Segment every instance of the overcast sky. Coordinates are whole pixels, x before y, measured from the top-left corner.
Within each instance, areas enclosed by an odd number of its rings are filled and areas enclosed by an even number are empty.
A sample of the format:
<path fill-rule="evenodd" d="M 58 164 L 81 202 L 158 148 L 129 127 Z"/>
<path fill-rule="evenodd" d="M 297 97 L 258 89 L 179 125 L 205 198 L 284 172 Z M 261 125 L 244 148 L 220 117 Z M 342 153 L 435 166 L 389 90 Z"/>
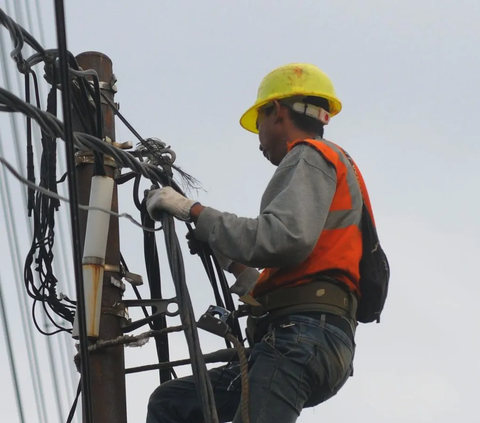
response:
<path fill-rule="evenodd" d="M 328 402 L 303 412 L 298 422 L 421 423 L 476 422 L 478 383 L 480 376 L 478 326 L 480 322 L 478 270 L 480 233 L 478 187 L 480 182 L 478 128 L 480 105 L 480 2 L 474 0 L 264 1 L 167 1 L 85 0 L 66 2 L 68 47 L 75 54 L 93 49 L 107 54 L 114 62 L 121 111 L 144 137 L 160 137 L 177 153 L 177 164 L 199 180 L 203 189 L 191 194 L 205 205 L 249 217 L 257 216 L 261 195 L 275 168 L 259 153 L 257 137 L 243 130 L 237 123 L 241 115 L 254 101 L 261 78 L 275 67 L 292 62 L 311 62 L 331 76 L 344 110 L 331 121 L 324 136 L 348 150 L 361 169 L 369 189 L 381 240 L 392 267 L 391 288 L 381 324 L 361 325 L 357 330 L 355 373 L 338 395 Z M 28 422 L 37 422 L 14 284 L 22 286 L 22 280 L 15 280 L 11 247 L 7 245 L 5 220 L 0 219 L 0 269 L 14 340 Z M 144 422 L 148 397 L 158 383 L 157 371 L 127 377 L 128 422 Z M 200 315 L 214 300 L 198 258 L 189 256 L 184 241 L 185 226 L 176 225 L 185 250 L 188 282 L 196 314 Z M 121 222 L 121 249 L 132 271 L 145 275 L 141 231 L 125 220 Z M 0 406 L 3 422 L 19 422 L 4 343 L 0 343 Z M 10 176 L 7 181 L 13 193 L 22 259 L 28 251 L 23 202 L 19 193 L 24 188 Z M 156 359 L 153 341 L 140 349 L 126 349 L 126 366 L 154 363 Z M 56 47 L 52 1 L 40 1 L 47 48 Z M 0 124 L 4 154 L 14 162 L 9 119 L 2 114 Z M 120 187 L 120 210 L 137 213 L 131 199 L 131 183 Z M 172 360 L 187 356 L 183 335 L 172 336 Z M 166 296 L 174 294 L 165 259 L 163 240 L 159 236 Z M 222 347 L 222 340 L 209 335 L 201 337 L 204 353 Z M 45 394 L 51 423 L 58 421 L 48 380 Z M 39 335 L 39 354 L 47 380 L 49 375 L 44 339 Z M 117 141 L 136 140 L 118 122 Z M 34 34 L 38 35 L 34 1 L 18 0 L 23 6 L 30 3 L 35 21 Z M 56 235 L 69 242 L 68 225 Z M 72 282 L 60 281 L 59 289 L 68 292 Z M 1 29 L 10 51 L 9 33 Z M 183 367 L 177 373 L 190 374 L 190 368 Z M 6 87 L 4 74 L 0 86 Z M 129 289 L 125 297 L 134 298 Z M 66 385 L 72 381 L 65 375 Z"/>

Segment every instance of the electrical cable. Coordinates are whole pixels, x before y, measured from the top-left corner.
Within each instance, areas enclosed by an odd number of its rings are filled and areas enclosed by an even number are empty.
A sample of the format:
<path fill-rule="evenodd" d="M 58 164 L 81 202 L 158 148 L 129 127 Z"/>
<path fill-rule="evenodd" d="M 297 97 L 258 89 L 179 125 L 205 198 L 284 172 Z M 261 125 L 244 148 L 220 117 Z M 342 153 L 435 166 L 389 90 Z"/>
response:
<path fill-rule="evenodd" d="M 53 387 L 55 394 L 57 410 L 60 421 L 62 420 L 63 413 L 62 406 L 63 401 L 60 400 L 60 394 L 58 381 L 58 377 L 56 373 L 56 369 L 53 363 L 53 348 L 50 340 L 47 340 L 46 345 L 49 352 L 48 357 L 50 362 L 52 378 L 53 378 Z M 31 130 L 31 123 L 30 119 L 27 119 L 27 160 L 28 164 L 27 168 L 28 172 L 28 178 L 34 182 L 33 154 Z M 25 73 L 25 87 L 26 101 L 30 102 L 30 75 L 32 75 L 35 89 L 35 93 L 38 107 L 40 102 L 39 98 L 38 81 L 37 83 L 35 72 L 33 70 Z M 30 191 L 28 197 L 28 205 L 29 213 L 30 215 L 33 205 L 33 191 Z M 44 400 L 40 400 L 40 406 L 42 409 L 42 413 L 39 413 L 39 417 L 43 415 L 43 421 L 47 421 L 46 412 L 44 406 Z M 17 4 L 15 1 L 15 6 L 17 13 L 17 18 L 21 18 L 21 12 L 19 6 L 17 8 Z M 44 389 L 35 389 L 35 394 L 38 395 L 38 392 L 43 397 Z M 46 316 L 42 316 L 44 327 L 46 327 Z M 27 224 L 31 230 L 30 222 L 27 221 Z M 22 296 L 24 296 L 26 292 L 22 291 Z M 41 384 L 41 380 L 39 380 L 37 384 Z M 19 143 L 15 143 L 17 148 Z M 36 379 L 32 378 L 34 383 Z M 38 326 L 36 321 L 33 322 Z M 33 343 L 33 337 L 31 341 Z"/>
<path fill-rule="evenodd" d="M 40 421 L 46 423 L 47 417 L 45 407 L 43 383 L 38 357 L 37 350 L 33 335 L 32 324 L 28 315 L 27 295 L 25 291 L 21 289 L 20 285 L 16 283 L 18 298 L 22 305 L 20 311 L 30 371 L 38 417 Z M 12 258 L 16 259 L 17 266 L 13 266 L 14 273 L 16 276 L 16 280 L 21 280 L 21 268 L 19 247 L 17 240 L 19 239 L 16 234 L 17 228 L 13 220 L 14 213 L 10 209 L 12 204 L 9 186 L 4 177 L 5 182 L 5 193 L 2 189 L 2 196 L 5 207 L 4 217 L 11 220 L 7 225 L 7 231 L 11 248 Z M 7 87 L 12 87 L 12 81 L 9 70 L 7 66 L 5 54 L 6 50 L 3 35 L 3 31 L 0 31 L 0 51 L 2 58 L 3 73 Z M 16 120 L 14 116 L 10 116 L 13 133 L 16 159 L 18 164 L 24 169 L 19 148 L 20 144 L 20 135 Z M 24 207 L 28 206 L 27 205 L 26 195 L 22 195 Z M 31 229 L 30 221 L 26 218 L 26 227 Z M 2 142 L 0 138 L 0 154 L 3 154 Z"/>
<path fill-rule="evenodd" d="M 47 136 L 54 138 L 61 138 L 65 140 L 67 153 L 67 172 L 69 176 L 69 190 L 72 203 L 71 212 L 75 272 L 77 285 L 77 313 L 80 318 L 80 350 L 82 358 L 82 383 L 85 394 L 84 409 L 87 422 L 91 422 L 91 408 L 88 378 L 89 372 L 84 370 L 88 364 L 84 319 L 82 312 L 84 301 L 80 287 L 81 269 L 78 242 L 78 200 L 72 187 L 75 187 L 74 159 L 73 155 L 74 147 L 94 151 L 96 158 L 102 155 L 109 155 L 122 167 L 127 167 L 156 183 L 171 186 L 178 191 L 182 192 L 178 185 L 171 180 L 171 168 L 175 169 L 190 183 L 189 176 L 161 156 L 156 164 L 140 161 L 132 154 L 111 146 L 103 141 L 98 118 L 98 113 L 100 109 L 97 94 L 100 90 L 85 84 L 82 78 L 78 79 L 82 100 L 77 103 L 80 108 L 84 103 L 86 89 L 92 98 L 96 97 L 97 121 L 95 136 L 88 133 L 73 133 L 72 129 L 70 107 L 72 105 L 69 80 L 72 66 L 68 67 L 70 56 L 66 48 L 64 5 L 62 0 L 55 0 L 55 10 L 59 51 L 46 51 L 22 28 L 10 19 L 0 10 L 0 23 L 8 28 L 14 45 L 11 55 L 21 73 L 27 73 L 33 62 L 41 59 L 47 63 L 53 63 L 55 56 L 59 58 L 60 81 L 63 93 L 64 124 L 53 116 L 21 100 L 7 91 L 0 89 L 0 111 L 18 111 L 35 120 Z M 182 322 L 185 326 L 185 334 L 192 362 L 192 367 L 203 408 L 205 421 L 214 423 L 218 422 L 212 389 L 200 348 L 190 297 L 185 282 L 183 261 L 174 228 L 173 217 L 165 214 L 162 220 L 169 263 L 177 295 Z M 25 42 L 38 52 L 25 61 L 22 55 L 22 49 Z M 42 188 L 44 193 L 52 197 L 52 193 L 59 199 L 64 199 L 42 186 L 36 186 L 37 191 Z M 141 139 L 141 144 L 152 154 L 156 155 L 155 151 L 151 151 L 150 144 Z M 27 184 L 31 187 L 36 185 L 27 179 Z M 48 245 L 53 244 L 53 231 L 52 240 L 48 240 Z M 12 167 L 3 159 L 2 164 Z M 48 275 L 52 272 L 48 269 L 44 275 Z M 210 273 L 213 273 L 210 262 Z"/>
<path fill-rule="evenodd" d="M 155 234 L 149 231 L 143 231 L 144 254 L 144 258 L 150 292 L 151 299 L 162 299 L 160 263 L 158 255 L 158 251 L 156 243 Z M 136 206 L 140 213 L 142 224 L 147 227 L 153 228 L 155 223 L 149 215 L 146 209 L 146 203 L 145 198 L 140 202 L 139 195 L 141 175 L 136 175 L 133 186 L 133 199 Z M 170 361 L 168 333 L 164 333 L 154 338 L 156 347 L 157 357 L 159 362 L 166 362 Z M 177 375 L 172 369 L 159 369 L 159 375 L 161 384 L 170 380 Z M 161 330 L 167 327 L 166 316 L 163 316 L 151 323 L 152 329 Z"/>
<path fill-rule="evenodd" d="M 81 393 L 81 388 L 82 386 L 81 379 L 78 384 L 77 391 L 73 402 L 69 413 L 67 417 L 66 423 L 71 423 L 75 414 L 76 409 L 79 397 Z"/>
<path fill-rule="evenodd" d="M 180 246 L 175 231 L 173 217 L 164 211 L 162 214 L 162 224 L 164 231 L 167 254 L 170 268 L 177 295 L 177 299 L 182 323 L 185 327 L 184 332 L 186 338 L 190 356 L 192 360 L 192 368 L 195 382 L 199 398 L 202 405 L 202 411 L 205 422 L 219 423 L 211 382 L 207 372 L 206 365 L 200 347 L 197 329 L 190 296 L 186 285 L 185 276 L 185 271 Z"/>
<path fill-rule="evenodd" d="M 79 216 L 77 207 L 78 201 L 77 184 L 75 170 L 74 145 L 71 110 L 71 100 L 67 56 L 65 17 L 64 5 L 63 0 L 55 0 L 55 13 L 57 33 L 57 40 L 60 53 L 59 58 L 60 82 L 63 88 L 62 103 L 65 133 L 67 170 L 69 174 L 69 196 L 72 202 L 72 206 L 70 209 L 74 258 L 74 271 L 76 283 L 77 305 L 76 317 L 78 315 L 80 351 L 82 360 L 81 375 L 81 384 L 84 394 L 82 403 L 83 407 L 83 413 L 86 423 L 93 423 L 93 417 L 91 391 L 91 385 L 88 352 L 88 342 L 86 325 L 85 298 L 83 287 L 82 258 L 80 240 Z"/>
<path fill-rule="evenodd" d="M 216 258 L 208 244 L 198 241 L 198 245 L 199 249 L 198 253 L 213 289 L 215 298 L 218 306 L 226 309 L 231 312 L 235 311 L 235 305 L 223 270 L 220 266 Z M 238 318 L 232 316 L 231 324 L 232 322 L 232 332 L 237 339 L 242 343 L 242 336 Z M 190 236 L 195 237 L 193 228 L 190 223 L 186 223 Z M 221 298 L 218 286 L 219 284 L 222 290 L 225 305 Z M 218 276 L 220 283 L 218 284 L 215 274 L 214 267 Z M 225 339 L 227 347 L 230 347 L 229 341 Z"/>
<path fill-rule="evenodd" d="M 101 91 L 102 98 L 103 97 L 114 113 L 130 131 L 140 142 L 141 145 L 144 146 L 151 156 L 155 157 L 160 164 L 163 161 L 158 156 L 152 149 L 149 143 L 143 138 L 120 112 L 114 102 L 107 96 Z M 187 173 L 177 166 L 172 163 L 169 163 L 170 166 L 177 171 L 182 178 L 186 183 L 187 187 L 194 187 L 198 181 L 193 177 Z"/>
<path fill-rule="evenodd" d="M 82 150 L 94 150 L 110 156 L 122 167 L 127 167 L 151 180 L 161 183 L 162 185 L 166 185 L 170 180 L 168 173 L 163 169 L 155 165 L 137 160 L 135 156 L 111 145 L 89 134 L 76 132 L 72 135 L 76 146 Z M 54 116 L 41 110 L 36 107 L 25 102 L 7 90 L 0 88 L 0 111 L 18 111 L 33 118 L 39 124 L 41 128 L 48 136 L 64 139 L 64 124 Z M 183 194 L 182 190 L 173 180 L 171 184 L 174 189 Z M 165 164 L 170 166 L 170 162 Z"/>
<path fill-rule="evenodd" d="M 162 299 L 160 263 L 156 243 L 155 234 L 151 232 L 143 231 L 144 245 L 144 257 L 150 291 L 150 295 L 152 299 Z M 163 362 L 170 361 L 168 333 L 155 337 L 155 339 L 158 361 Z M 146 202 L 144 198 L 140 210 L 142 222 L 145 226 L 153 228 L 155 223 L 149 215 L 146 209 Z M 161 330 L 167 327 L 166 316 L 163 316 L 151 323 L 155 330 Z M 170 370 L 159 370 L 160 383 L 166 382 L 172 379 Z"/>
<path fill-rule="evenodd" d="M 67 203 L 71 203 L 70 199 L 69 199 L 51 191 L 42 187 L 32 183 L 25 178 L 20 175 L 15 169 L 5 158 L 0 155 L 0 163 L 8 169 L 13 176 L 21 182 L 26 185 L 32 189 L 41 193 L 47 196 Z M 78 204 L 77 207 L 82 210 L 89 211 L 89 210 L 102 212 L 118 218 L 125 218 L 132 222 L 132 223 L 145 231 L 150 232 L 157 232 L 162 230 L 162 227 L 157 228 L 153 229 L 149 227 L 143 225 L 136 220 L 128 213 L 117 213 L 107 209 L 101 208 L 103 207 L 90 206 Z"/>
<path fill-rule="evenodd" d="M 63 345 L 59 344 L 59 348 L 54 348 L 52 342 L 51 338 L 47 338 L 46 345 L 49 352 L 48 356 L 53 380 L 53 387 L 56 394 L 56 402 L 59 421 L 63 420 L 63 403 L 60 399 L 59 379 L 57 373 L 57 369 L 54 357 L 54 351 L 59 352 L 61 365 L 65 374 L 69 373 L 71 384 L 65 383 L 66 390 L 63 392 L 74 394 L 73 388 L 76 383 L 73 371 L 73 367 L 66 364 L 70 362 L 68 356 L 73 354 L 73 348 L 72 344 L 68 342 L 66 337 L 62 337 Z M 42 139 L 44 157 L 42 154 L 42 171 L 45 165 L 47 173 L 44 178 L 45 185 L 52 188 L 56 193 L 56 141 L 53 139 Z M 48 95 L 47 106 L 47 111 L 56 115 L 57 111 L 56 80 L 56 73 L 54 68 L 52 74 L 52 89 Z M 67 270 L 66 265 L 65 254 L 57 254 L 57 260 L 53 262 L 53 266 L 55 270 L 55 275 L 61 273 L 63 282 L 71 280 L 66 276 L 71 272 Z M 36 106 L 41 109 L 40 96 L 40 92 L 41 88 L 38 83 L 37 77 L 35 72 L 33 69 L 25 75 L 27 79 L 29 74 L 32 76 L 35 92 Z M 55 221 L 53 208 L 59 209 L 59 201 L 53 201 L 49 203 L 51 207 L 47 215 L 49 221 L 53 223 Z M 46 314 L 42 314 L 43 324 L 43 333 L 49 333 L 47 321 L 48 316 L 52 322 L 47 309 L 44 301 L 43 306 Z M 61 252 L 66 252 L 64 237 L 60 237 L 60 241 L 62 245 Z M 61 233 L 67 233 L 62 231 L 63 223 L 60 218 L 57 223 Z M 60 272 L 57 268 L 57 261 L 63 265 L 63 272 Z M 41 18 L 38 25 L 42 25 Z M 36 142 L 40 143 L 37 137 Z M 28 130 L 27 135 L 31 135 Z M 51 247 L 53 247 L 53 238 Z M 68 380 L 63 378 L 65 382 Z"/>

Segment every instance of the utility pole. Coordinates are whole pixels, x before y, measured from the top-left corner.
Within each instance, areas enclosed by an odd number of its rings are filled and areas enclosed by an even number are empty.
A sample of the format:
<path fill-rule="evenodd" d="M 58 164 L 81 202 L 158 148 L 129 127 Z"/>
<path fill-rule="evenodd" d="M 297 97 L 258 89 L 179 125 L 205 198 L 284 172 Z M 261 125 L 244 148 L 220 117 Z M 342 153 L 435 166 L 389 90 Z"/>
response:
<path fill-rule="evenodd" d="M 126 423 L 126 400 L 125 379 L 124 346 L 114 347 L 89 354 L 93 416 L 93 423 Z M 119 228 L 118 217 L 110 216 L 108 235 L 104 267 L 103 290 L 101 299 L 100 322 L 98 341 L 110 340 L 122 335 L 121 322 L 124 317 L 124 310 L 119 304 L 122 299 L 123 291 L 120 270 Z M 92 69 L 96 71 L 99 77 L 101 90 L 112 102 L 115 93 L 112 61 L 104 54 L 97 52 L 84 52 L 76 57 L 79 66 L 84 70 Z M 79 152 L 76 157 L 76 169 L 80 204 L 89 204 L 90 192 L 94 167 L 93 152 Z M 102 105 L 104 132 L 106 139 L 113 143 L 115 139 L 115 127 L 113 111 L 102 97 Z M 114 160 L 110 156 L 105 156 L 104 160 L 107 177 L 113 178 L 118 170 Z M 87 212 L 80 210 L 80 230 L 82 237 L 81 244 L 85 245 L 85 236 L 87 224 Z M 118 196 L 116 183 L 114 183 L 111 210 L 118 213 Z M 80 130 L 78 120 L 75 118 L 75 130 Z"/>

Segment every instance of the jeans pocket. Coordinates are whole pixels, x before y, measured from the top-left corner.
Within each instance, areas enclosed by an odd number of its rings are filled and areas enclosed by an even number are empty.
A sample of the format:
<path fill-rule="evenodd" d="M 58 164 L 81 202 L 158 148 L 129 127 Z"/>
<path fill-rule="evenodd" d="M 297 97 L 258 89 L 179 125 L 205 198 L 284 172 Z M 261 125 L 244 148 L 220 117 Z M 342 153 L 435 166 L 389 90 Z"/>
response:
<path fill-rule="evenodd" d="M 324 327 L 318 338 L 319 342 L 315 346 L 315 351 L 313 355 L 306 364 L 312 381 L 312 394 L 307 402 L 309 406 L 314 406 L 334 396 L 343 386 L 351 375 L 353 367 L 352 365 L 355 347 L 349 337 L 337 327 L 328 328 Z"/>
<path fill-rule="evenodd" d="M 299 323 L 283 323 L 282 324 L 274 323 L 269 326 L 267 334 L 263 337 L 262 341 L 264 342 L 272 348 L 279 354 L 284 357 L 288 357 L 298 349 L 298 341 L 300 332 Z"/>
<path fill-rule="evenodd" d="M 352 341 L 343 331 L 336 327 L 326 328 L 325 329 L 325 339 L 328 346 L 330 361 L 328 382 L 332 393 L 334 396 L 346 382 L 352 373 L 353 367 L 353 362 L 355 347 L 354 343 Z"/>

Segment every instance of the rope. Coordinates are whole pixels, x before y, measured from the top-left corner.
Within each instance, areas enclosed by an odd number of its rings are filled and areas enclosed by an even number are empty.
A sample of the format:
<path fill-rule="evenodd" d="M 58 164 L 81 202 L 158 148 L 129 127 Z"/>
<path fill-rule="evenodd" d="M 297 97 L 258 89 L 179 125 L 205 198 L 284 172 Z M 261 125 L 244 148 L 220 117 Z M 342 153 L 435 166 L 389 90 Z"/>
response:
<path fill-rule="evenodd" d="M 88 346 L 88 353 L 95 353 L 101 351 L 105 349 L 116 347 L 122 345 L 127 346 L 131 344 L 139 344 L 136 346 L 141 346 L 148 342 L 149 338 L 153 337 L 167 333 L 179 332 L 185 330 L 183 325 L 178 326 L 174 326 L 159 330 L 151 330 L 138 335 L 125 335 L 119 336 L 113 339 L 107 340 L 98 340 L 95 344 Z M 79 368 L 80 360 L 80 354 L 77 353 L 74 358 L 74 361 L 77 366 L 77 370 Z"/>
<path fill-rule="evenodd" d="M 228 332 L 225 336 L 226 339 L 231 342 L 237 349 L 239 358 L 241 373 L 241 405 L 242 423 L 250 423 L 249 414 L 249 394 L 248 371 L 248 361 L 246 355 L 245 349 L 238 339 Z"/>

